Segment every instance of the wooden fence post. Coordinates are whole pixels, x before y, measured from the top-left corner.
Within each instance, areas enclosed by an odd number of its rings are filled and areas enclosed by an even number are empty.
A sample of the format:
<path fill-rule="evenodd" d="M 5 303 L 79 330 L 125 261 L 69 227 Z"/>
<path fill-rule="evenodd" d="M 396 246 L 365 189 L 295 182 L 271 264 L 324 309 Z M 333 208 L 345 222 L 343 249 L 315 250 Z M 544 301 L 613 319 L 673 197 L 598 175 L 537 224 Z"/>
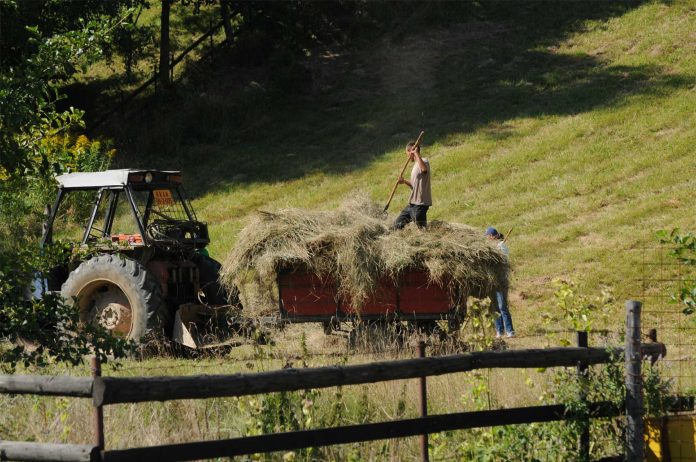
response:
<path fill-rule="evenodd" d="M 419 380 L 420 410 L 421 417 L 427 417 L 427 396 L 426 377 L 422 376 Z M 428 433 L 423 433 L 420 438 L 421 456 L 423 462 L 429 462 L 428 439 Z M 418 348 L 419 358 L 425 358 L 425 342 L 421 340 L 418 343 Z"/>
<path fill-rule="evenodd" d="M 101 450 L 105 449 L 105 444 L 103 420 L 103 405 L 93 405 L 93 444 Z M 101 366 L 98 356 L 91 357 L 91 371 L 93 379 L 101 376 Z"/>
<path fill-rule="evenodd" d="M 625 350 L 626 422 L 626 462 L 644 462 L 644 412 L 641 367 L 642 359 L 640 346 L 641 336 L 640 325 L 641 303 L 637 301 L 627 301 L 626 306 L 626 331 Z"/>
<path fill-rule="evenodd" d="M 578 441 L 578 460 L 582 462 L 589 462 L 590 458 L 589 448 L 590 446 L 590 420 L 589 415 L 585 415 L 580 422 L 581 430 Z M 580 400 L 585 402 L 587 398 L 587 377 L 588 365 L 582 362 L 578 362 L 577 369 L 577 375 L 580 388 Z M 588 348 L 588 333 L 585 331 L 576 331 L 576 339 L 577 347 Z"/>

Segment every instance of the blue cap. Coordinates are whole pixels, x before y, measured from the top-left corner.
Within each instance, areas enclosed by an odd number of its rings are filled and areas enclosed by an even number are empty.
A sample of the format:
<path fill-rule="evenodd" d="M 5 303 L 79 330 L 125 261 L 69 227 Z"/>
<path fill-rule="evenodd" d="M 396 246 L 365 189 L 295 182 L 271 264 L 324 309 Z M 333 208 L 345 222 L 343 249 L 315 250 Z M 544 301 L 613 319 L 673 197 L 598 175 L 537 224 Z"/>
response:
<path fill-rule="evenodd" d="M 494 236 L 494 237 L 499 235 L 498 231 L 493 227 L 491 227 L 489 226 L 486 230 L 484 235 L 487 236 Z"/>

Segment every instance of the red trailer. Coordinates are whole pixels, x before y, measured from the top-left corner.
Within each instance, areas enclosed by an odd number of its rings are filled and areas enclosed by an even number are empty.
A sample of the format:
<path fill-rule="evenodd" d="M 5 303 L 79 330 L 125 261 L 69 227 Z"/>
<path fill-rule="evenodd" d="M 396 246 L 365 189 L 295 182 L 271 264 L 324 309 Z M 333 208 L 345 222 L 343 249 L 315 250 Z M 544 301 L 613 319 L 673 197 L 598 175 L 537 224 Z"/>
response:
<path fill-rule="evenodd" d="M 396 283 L 390 279 L 383 279 L 376 293 L 357 310 L 349 300 L 338 296 L 336 284 L 332 278 L 320 278 L 314 274 L 300 270 L 279 272 L 278 279 L 279 301 L 281 316 L 291 322 L 321 322 L 325 324 L 343 321 L 369 320 L 400 320 L 424 324 L 433 323 L 437 320 L 446 320 L 456 323 L 465 315 L 466 308 L 461 296 L 452 292 L 447 288 L 430 282 L 427 273 L 423 271 L 415 271 L 405 272 Z"/>

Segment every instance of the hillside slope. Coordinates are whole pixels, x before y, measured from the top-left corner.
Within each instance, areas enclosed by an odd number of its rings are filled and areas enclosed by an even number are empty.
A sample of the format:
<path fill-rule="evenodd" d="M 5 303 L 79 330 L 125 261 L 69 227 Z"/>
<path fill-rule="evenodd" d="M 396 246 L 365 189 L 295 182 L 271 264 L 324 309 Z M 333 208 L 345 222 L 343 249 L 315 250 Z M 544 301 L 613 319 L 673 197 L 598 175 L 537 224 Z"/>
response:
<path fill-rule="evenodd" d="M 696 229 L 694 197 L 696 190 L 696 1 L 651 4 L 612 10 L 593 17 L 585 15 L 528 23 L 504 18 L 468 20 L 394 40 L 384 39 L 360 50 L 326 50 L 311 61 L 312 83 L 302 94 L 279 96 L 262 81 L 245 80 L 224 67 L 187 98 L 152 111 L 112 132 L 120 144 L 120 164 L 184 169 L 199 215 L 211 225 L 211 254 L 223 260 L 250 212 L 287 207 L 332 208 L 355 190 L 365 190 L 378 202 L 385 202 L 403 160 L 403 146 L 422 129 L 426 131 L 424 152 L 432 164 L 434 202 L 428 218 L 484 227 L 491 224 L 504 231 L 514 226 L 510 243 L 515 270 L 512 297 L 513 311 L 522 324 L 535 325 L 540 305 L 550 303 L 552 277 L 568 278 L 591 290 L 608 284 L 620 299 L 646 295 L 638 280 L 646 247 L 655 247 L 655 230 L 676 227 Z M 407 198 L 401 188 L 390 211 L 395 214 Z"/>

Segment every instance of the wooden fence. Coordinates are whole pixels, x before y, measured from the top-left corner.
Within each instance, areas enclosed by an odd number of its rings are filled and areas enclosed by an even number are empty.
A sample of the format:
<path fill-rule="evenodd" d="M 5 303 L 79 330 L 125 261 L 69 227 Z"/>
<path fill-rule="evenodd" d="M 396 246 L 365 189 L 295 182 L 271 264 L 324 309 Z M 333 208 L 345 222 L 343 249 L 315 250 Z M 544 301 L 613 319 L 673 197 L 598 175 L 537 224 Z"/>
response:
<path fill-rule="evenodd" d="M 89 130 L 93 132 L 114 114 L 118 112 L 123 113 L 130 102 L 152 85 L 156 88 L 159 76 L 159 72 L 156 66 L 153 75 L 125 97 L 122 92 L 120 101 L 89 125 Z M 181 62 L 187 55 L 208 39 L 210 39 L 210 45 L 211 51 L 214 49 L 213 36 L 218 30 L 224 26 L 224 21 L 220 21 L 209 28 L 209 30 L 202 35 L 187 47 L 177 56 L 171 55 L 169 61 L 170 83 L 173 82 L 175 66 Z M 210 52 L 201 58 L 206 58 Z M 226 40 L 220 43 L 226 43 Z"/>
<path fill-rule="evenodd" d="M 640 302 L 628 302 L 626 307 L 627 319 L 626 346 L 608 348 L 588 348 L 586 333 L 578 333 L 578 347 L 485 352 L 378 362 L 356 365 L 282 370 L 250 374 L 162 377 L 101 377 L 98 363 L 93 361 L 93 378 L 7 375 L 0 376 L 0 393 L 45 395 L 92 398 L 93 404 L 93 445 L 77 445 L 0 441 L 0 460 L 119 461 L 160 460 L 195 460 L 288 450 L 421 435 L 422 459 L 428 461 L 427 434 L 450 430 L 573 419 L 586 419 L 627 415 L 626 461 L 643 461 L 643 409 L 641 363 L 646 356 L 654 360 L 667 354 L 664 345 L 656 342 L 640 344 Z M 410 419 L 236 438 L 105 451 L 102 406 L 123 403 L 228 397 L 379 382 L 414 378 L 420 379 L 421 417 Z M 607 363 L 621 356 L 625 358 L 627 395 L 624 410 L 615 408 L 605 402 L 588 403 L 589 413 L 581 416 L 571 414 L 564 405 L 550 405 L 496 410 L 427 415 L 426 377 L 491 368 L 524 368 L 577 367 L 580 375 L 591 365 Z M 589 432 L 580 436 L 579 447 L 581 455 L 587 461 L 589 454 Z"/>

